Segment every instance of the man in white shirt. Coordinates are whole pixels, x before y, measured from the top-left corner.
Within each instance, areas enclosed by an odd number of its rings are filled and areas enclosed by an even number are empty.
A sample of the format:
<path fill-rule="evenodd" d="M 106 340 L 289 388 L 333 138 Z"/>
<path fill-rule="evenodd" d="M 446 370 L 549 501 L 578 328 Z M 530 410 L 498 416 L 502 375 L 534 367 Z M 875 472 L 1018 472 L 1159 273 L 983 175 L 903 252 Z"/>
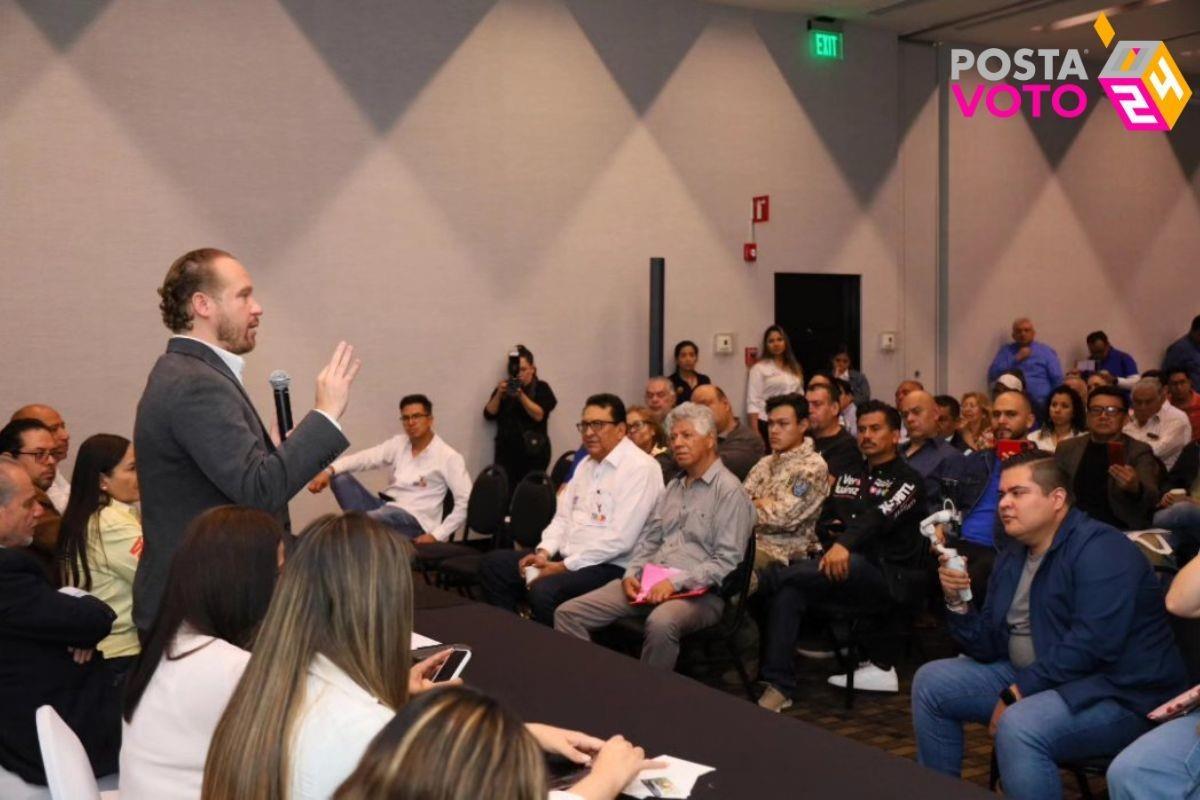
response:
<path fill-rule="evenodd" d="M 1167 402 L 1167 394 L 1161 381 L 1154 377 L 1143 377 L 1133 387 L 1130 419 L 1122 431 L 1131 437 L 1149 445 L 1157 458 L 1170 470 L 1174 465 L 1184 447 L 1191 442 L 1191 424 L 1187 414 Z"/>
<path fill-rule="evenodd" d="M 374 447 L 340 457 L 309 483 L 309 491 L 315 494 L 331 485 L 339 506 L 346 511 L 361 511 L 420 543 L 448 540 L 465 521 L 472 482 L 462 456 L 433 432 L 432 402 L 423 393 L 404 396 L 399 403 L 404 432 Z M 371 494 L 352 474 L 388 466 L 392 471 L 389 487 L 380 495 Z M 446 492 L 452 493 L 454 502 L 451 512 L 442 518 Z"/>
<path fill-rule="evenodd" d="M 12 416 L 10 421 L 32 419 L 43 423 L 55 439 L 54 456 L 58 466 L 52 485 L 44 491 L 59 514 L 64 513 L 70 495 L 70 484 L 66 476 L 64 463 L 69 453 L 70 435 L 66 424 L 61 415 L 52 407 L 42 404 L 30 404 L 18 409 Z"/>
<path fill-rule="evenodd" d="M 527 600 L 535 620 L 552 627 L 555 609 L 564 602 L 622 577 L 640 532 L 663 489 L 662 471 L 657 461 L 626 438 L 625 407 L 619 396 L 598 393 L 587 399 L 578 428 L 588 455 L 558 498 L 556 514 L 533 552 L 499 549 L 486 555 L 480 569 L 480 583 L 488 603 L 514 611 L 522 600 Z"/>

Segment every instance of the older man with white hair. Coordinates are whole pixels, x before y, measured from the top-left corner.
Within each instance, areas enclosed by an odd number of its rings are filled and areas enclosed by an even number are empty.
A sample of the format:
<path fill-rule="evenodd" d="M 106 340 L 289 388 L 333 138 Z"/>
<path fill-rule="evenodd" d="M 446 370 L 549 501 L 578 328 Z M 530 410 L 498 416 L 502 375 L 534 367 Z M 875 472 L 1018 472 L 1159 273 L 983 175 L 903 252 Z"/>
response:
<path fill-rule="evenodd" d="M 1174 465 L 1183 449 L 1191 440 L 1191 423 L 1188 415 L 1167 401 L 1167 390 L 1157 377 L 1143 377 L 1135 383 L 1132 390 L 1130 418 L 1123 430 L 1129 436 L 1150 446 L 1155 455 L 1169 471 Z"/>
<path fill-rule="evenodd" d="M 682 472 L 669 482 L 647 520 L 622 578 L 560 605 L 555 614 L 555 629 L 582 639 L 622 617 L 644 617 L 646 621 L 641 660 L 651 666 L 672 669 L 677 661 L 682 636 L 718 622 L 725 604 L 716 590 L 741 561 L 756 519 L 755 510 L 738 479 L 723 465 L 717 454 L 717 428 L 710 409 L 688 401 L 675 409 L 666 417 L 673 455 Z"/>

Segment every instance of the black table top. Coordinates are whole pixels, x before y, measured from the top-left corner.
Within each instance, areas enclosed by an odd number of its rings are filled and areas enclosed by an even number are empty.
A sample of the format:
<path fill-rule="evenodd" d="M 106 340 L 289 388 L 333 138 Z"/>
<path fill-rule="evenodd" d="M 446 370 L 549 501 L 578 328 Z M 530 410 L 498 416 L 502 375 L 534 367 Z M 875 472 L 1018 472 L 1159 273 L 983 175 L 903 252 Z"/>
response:
<path fill-rule="evenodd" d="M 678 674 L 649 668 L 631 658 L 561 634 L 498 609 L 475 603 L 418 609 L 415 618 L 415 631 L 444 643 L 470 644 L 474 654 L 463 675 L 465 681 L 507 704 L 526 720 L 577 729 L 603 738 L 619 733 L 646 749 L 648 756 L 666 754 L 717 768 L 697 782 L 693 798 L 835 797 L 851 799 L 913 797 L 982 797 L 982 788 L 928 771 L 913 762 L 852 741 L 803 722 L 759 709 L 753 704 Z"/>

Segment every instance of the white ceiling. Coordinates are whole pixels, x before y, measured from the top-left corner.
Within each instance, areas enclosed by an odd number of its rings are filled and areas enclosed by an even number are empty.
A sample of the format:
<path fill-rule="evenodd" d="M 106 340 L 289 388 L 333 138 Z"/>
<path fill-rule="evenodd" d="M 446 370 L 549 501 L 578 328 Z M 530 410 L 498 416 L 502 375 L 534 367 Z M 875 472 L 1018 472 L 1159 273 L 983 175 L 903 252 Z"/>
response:
<path fill-rule="evenodd" d="M 1180 67 L 1188 73 L 1200 73 L 1200 0 L 707 0 L 719 4 L 772 11 L 822 15 L 889 29 L 914 41 L 968 43 L 1006 47 L 1061 48 L 1089 49 L 1092 55 L 1102 56 L 1105 49 L 1090 25 L 1097 11 L 1106 10 L 1119 39 L 1165 40 Z M 1079 16 L 1084 21 L 1071 27 L 1052 29 L 1053 24 Z"/>

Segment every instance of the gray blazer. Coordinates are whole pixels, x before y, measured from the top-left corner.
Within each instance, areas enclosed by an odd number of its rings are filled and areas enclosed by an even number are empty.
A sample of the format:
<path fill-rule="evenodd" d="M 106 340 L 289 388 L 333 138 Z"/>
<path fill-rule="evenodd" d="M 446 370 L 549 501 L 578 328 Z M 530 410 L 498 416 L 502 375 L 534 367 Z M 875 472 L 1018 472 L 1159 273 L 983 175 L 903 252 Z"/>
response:
<path fill-rule="evenodd" d="M 207 509 L 232 503 L 269 511 L 290 531 L 287 502 L 347 447 L 349 442 L 329 419 L 319 412 L 309 413 L 289 434 L 284 444 L 276 448 L 240 382 L 212 349 L 198 341 L 173 337 L 151 372 L 137 410 L 134 439 L 142 505 L 144 545 L 134 583 L 134 621 L 140 631 L 148 632 L 162 598 L 172 558 L 192 520 Z"/>
<path fill-rule="evenodd" d="M 1151 519 L 1160 497 L 1160 464 L 1149 446 L 1122 433 L 1119 438 L 1125 444 L 1125 463 L 1134 468 L 1142 487 L 1141 494 L 1132 495 L 1120 489 L 1110 476 L 1107 480 L 1107 487 L 1109 503 L 1115 516 L 1123 522 L 1126 530 L 1144 529 L 1151 525 Z M 1068 474 L 1073 484 L 1090 438 L 1087 434 L 1066 439 L 1059 444 L 1054 455 L 1056 461 Z"/>

